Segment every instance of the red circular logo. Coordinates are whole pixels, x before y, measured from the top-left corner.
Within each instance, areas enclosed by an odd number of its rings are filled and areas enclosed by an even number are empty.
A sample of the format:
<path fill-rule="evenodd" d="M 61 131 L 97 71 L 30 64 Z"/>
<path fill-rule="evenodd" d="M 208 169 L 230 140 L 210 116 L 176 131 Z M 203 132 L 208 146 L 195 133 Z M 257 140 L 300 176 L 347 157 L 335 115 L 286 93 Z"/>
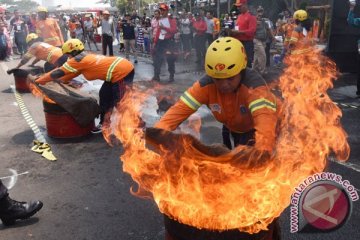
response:
<path fill-rule="evenodd" d="M 217 65 L 216 63 L 215 69 L 218 71 L 222 71 L 225 67 L 225 65 L 223 64 L 218 63 Z"/>
<path fill-rule="evenodd" d="M 350 201 L 348 196 L 345 190 L 330 182 L 325 183 L 317 184 L 309 189 L 306 193 L 302 200 L 302 209 L 303 215 L 307 222 L 314 227 L 321 230 L 332 230 L 340 226 L 345 223 L 349 215 L 351 208 Z"/>

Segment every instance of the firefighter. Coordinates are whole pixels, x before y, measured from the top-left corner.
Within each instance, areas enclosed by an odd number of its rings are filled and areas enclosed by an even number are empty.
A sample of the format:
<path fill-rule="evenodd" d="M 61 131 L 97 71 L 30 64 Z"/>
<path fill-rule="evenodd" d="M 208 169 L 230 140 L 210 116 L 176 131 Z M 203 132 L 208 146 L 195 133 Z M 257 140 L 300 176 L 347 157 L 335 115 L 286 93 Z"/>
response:
<path fill-rule="evenodd" d="M 204 104 L 209 108 L 216 119 L 224 125 L 223 132 L 223 142 L 230 150 L 232 147 L 228 133 L 232 135 L 234 142 L 234 146 L 240 145 L 254 145 L 257 150 L 271 153 L 275 143 L 275 128 L 277 121 L 277 104 L 275 96 L 271 93 L 264 80 L 256 71 L 246 67 L 247 65 L 247 60 L 243 44 L 237 39 L 230 37 L 216 39 L 209 47 L 206 53 L 205 62 L 205 66 L 206 74 L 183 94 L 175 105 L 169 109 L 155 126 L 155 127 L 167 130 L 175 130 L 179 125 Z"/>
<path fill-rule="evenodd" d="M 19 63 L 15 68 L 19 68 L 29 62 L 31 58 L 35 57 L 35 59 L 31 65 L 34 66 L 37 62 L 41 60 L 46 61 L 44 68 L 45 72 L 48 72 L 54 69 L 54 68 L 62 66 L 67 60 L 67 55 L 63 54 L 61 49 L 44 42 L 42 40 L 38 35 L 34 33 L 29 33 L 26 38 L 26 42 L 29 48 L 25 55 L 24 55 Z M 7 73 L 11 73 L 13 69 L 9 69 Z"/>
<path fill-rule="evenodd" d="M 92 130 L 93 133 L 99 133 L 103 124 L 108 123 L 111 114 L 107 114 L 105 120 L 105 114 L 113 109 L 125 93 L 125 83 L 130 84 L 132 83 L 135 71 L 133 64 L 124 58 L 111 56 L 111 57 L 100 55 L 92 54 L 85 52 L 83 43 L 78 39 L 71 39 L 64 43 L 62 50 L 63 54 L 67 54 L 69 58 L 67 62 L 60 67 L 42 76 L 36 80 L 36 83 L 41 84 L 45 84 L 50 81 L 57 79 L 64 82 L 68 82 L 75 77 L 81 74 L 88 80 L 103 80 L 104 82 L 100 89 L 99 94 L 101 112 L 100 115 L 100 124 Z M 30 80 L 35 80 L 36 76 L 29 76 Z"/>
<path fill-rule="evenodd" d="M 43 7 L 38 7 L 38 20 L 36 23 L 36 32 L 39 36 L 43 38 L 44 42 L 45 42 L 53 46 L 61 47 L 64 43 L 62 34 L 59 26 L 56 20 L 52 18 L 48 18 L 48 12 L 47 8 Z"/>
<path fill-rule="evenodd" d="M 290 54 L 300 54 L 304 53 L 309 52 L 311 51 L 311 47 L 309 47 L 313 45 L 313 35 L 311 29 L 312 25 L 310 19 L 308 19 L 308 13 L 304 10 L 298 10 L 294 12 L 293 18 L 295 22 L 296 26 L 292 32 L 291 37 L 288 43 L 289 44 L 288 46 Z"/>

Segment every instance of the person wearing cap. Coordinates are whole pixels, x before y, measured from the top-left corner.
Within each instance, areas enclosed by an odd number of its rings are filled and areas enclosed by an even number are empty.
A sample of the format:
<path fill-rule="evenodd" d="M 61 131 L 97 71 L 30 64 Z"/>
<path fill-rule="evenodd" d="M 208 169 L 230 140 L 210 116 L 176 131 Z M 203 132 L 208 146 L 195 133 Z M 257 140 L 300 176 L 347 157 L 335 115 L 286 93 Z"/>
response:
<path fill-rule="evenodd" d="M 354 1 L 350 1 L 350 6 L 348 15 L 347 20 L 348 24 L 355 27 L 360 28 L 360 17 L 356 17 L 354 13 L 354 10 L 356 6 L 356 2 Z M 357 85 L 357 89 L 356 94 L 359 98 L 360 96 L 360 40 L 359 38 L 357 42 L 358 48 L 358 57 L 357 62 L 358 60 Z"/>
<path fill-rule="evenodd" d="M 42 39 L 38 35 L 34 33 L 29 33 L 26 38 L 26 42 L 30 48 L 28 50 L 16 67 L 7 71 L 9 75 L 13 70 L 21 67 L 31 60 L 29 59 L 35 58 L 31 65 L 34 65 L 41 60 L 45 61 L 44 69 L 47 73 L 55 68 L 62 66 L 67 60 L 67 55 L 63 54 L 60 48 L 51 45 L 42 41 Z"/>
<path fill-rule="evenodd" d="M 99 24 L 101 26 L 102 32 L 102 51 L 103 55 L 107 55 L 107 48 L 109 48 L 109 56 L 113 56 L 113 43 L 115 34 L 114 33 L 114 24 L 113 19 L 110 15 L 109 11 L 106 10 L 102 12 L 102 17 Z"/>
<path fill-rule="evenodd" d="M 257 70 L 262 75 L 266 73 L 266 51 L 265 53 L 266 42 L 271 35 L 272 39 L 273 37 L 270 27 L 263 17 L 264 11 L 263 7 L 259 6 L 257 9 L 257 22 L 256 31 L 254 39 L 254 56 L 253 69 Z"/>
<path fill-rule="evenodd" d="M 61 47 L 64 42 L 60 27 L 59 26 L 56 20 L 52 18 L 48 18 L 48 12 L 47 8 L 39 6 L 37 10 L 38 14 L 38 20 L 36 23 L 36 31 L 37 35 L 43 39 L 43 41 L 53 46 Z"/>
<path fill-rule="evenodd" d="M 248 67 L 251 67 L 253 62 L 254 56 L 254 40 L 256 29 L 257 21 L 255 16 L 251 15 L 251 14 L 248 9 L 247 2 L 247 0 L 236 0 L 235 6 L 239 9 L 240 13 L 237 18 L 234 29 L 230 31 L 230 36 L 232 36 L 236 38 L 241 41 L 245 48 L 247 57 L 248 57 Z"/>
<path fill-rule="evenodd" d="M 40 78 L 36 79 L 36 77 L 31 75 L 28 76 L 29 80 L 35 81 L 39 84 L 45 84 L 56 79 L 64 82 L 68 82 L 82 73 L 87 80 L 103 80 L 104 82 L 99 91 L 99 103 L 101 111 L 100 116 L 100 124 L 91 131 L 94 133 L 99 133 L 103 124 L 109 124 L 111 114 L 109 114 L 125 94 L 126 84 L 131 85 L 132 84 L 135 72 L 133 64 L 124 58 L 120 57 L 98 55 L 85 52 L 83 43 L 78 39 L 69 39 L 62 47 L 62 53 L 67 55 L 69 58 L 66 63 L 50 72 L 41 76 Z"/>
<path fill-rule="evenodd" d="M 170 75 L 169 78 L 169 82 L 174 81 L 175 67 L 176 55 L 172 51 L 173 42 L 173 38 L 177 30 L 177 25 L 176 20 L 168 16 L 169 6 L 163 3 L 159 5 L 160 14 L 158 30 L 154 39 L 153 61 L 154 69 L 154 75 L 152 79 L 154 81 L 160 81 L 160 76 L 161 68 L 163 61 L 164 57 L 166 57 L 168 66 L 168 70 Z"/>

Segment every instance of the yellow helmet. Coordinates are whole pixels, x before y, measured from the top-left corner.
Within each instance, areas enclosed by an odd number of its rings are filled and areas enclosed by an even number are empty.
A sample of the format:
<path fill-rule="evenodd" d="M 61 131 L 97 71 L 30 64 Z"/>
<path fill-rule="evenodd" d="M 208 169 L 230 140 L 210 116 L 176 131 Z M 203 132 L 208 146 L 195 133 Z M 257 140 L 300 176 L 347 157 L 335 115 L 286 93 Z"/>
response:
<path fill-rule="evenodd" d="M 208 47 L 205 58 L 205 68 L 207 75 L 214 78 L 218 78 L 223 79 L 232 77 L 240 73 L 247 65 L 247 59 L 244 47 L 242 43 L 238 40 L 234 38 L 230 37 L 224 37 L 216 40 Z"/>
<path fill-rule="evenodd" d="M 73 52 L 74 51 L 82 51 L 84 50 L 84 46 L 81 40 L 77 39 L 70 39 L 63 44 L 62 49 L 63 54 L 68 54 Z"/>
<path fill-rule="evenodd" d="M 293 18 L 297 20 L 302 21 L 306 20 L 308 17 L 308 13 L 304 10 L 298 10 L 294 12 Z"/>
<path fill-rule="evenodd" d="M 38 35 L 34 33 L 29 33 L 31 34 L 28 34 L 26 38 L 26 42 L 27 44 L 31 41 L 40 37 Z"/>
<path fill-rule="evenodd" d="M 47 14 L 48 11 L 46 7 L 40 6 L 37 8 L 37 12 L 46 12 Z"/>

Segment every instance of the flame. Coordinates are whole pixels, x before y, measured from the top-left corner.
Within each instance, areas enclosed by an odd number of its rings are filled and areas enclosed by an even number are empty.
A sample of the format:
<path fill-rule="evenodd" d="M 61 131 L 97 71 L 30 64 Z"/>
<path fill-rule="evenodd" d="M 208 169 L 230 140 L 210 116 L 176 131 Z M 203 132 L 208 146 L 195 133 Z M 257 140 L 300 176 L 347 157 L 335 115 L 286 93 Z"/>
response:
<path fill-rule="evenodd" d="M 324 171 L 329 155 L 333 153 L 341 160 L 346 160 L 349 156 L 349 146 L 346 140 L 347 136 L 340 124 L 341 111 L 332 101 L 327 94 L 327 89 L 333 87 L 332 81 L 336 78 L 336 65 L 315 50 L 302 55 L 292 55 L 287 60 L 288 67 L 280 78 L 279 85 L 284 98 L 280 113 L 276 148 L 272 156 L 257 151 L 253 147 L 240 146 L 232 151 L 219 154 L 208 154 L 201 143 L 188 135 L 177 135 L 164 131 L 157 136 L 158 141 L 146 146 L 145 133 L 141 119 L 141 104 L 154 92 L 135 89 L 128 92 L 112 116 L 112 125 L 105 132 L 105 137 L 108 141 L 111 133 L 123 143 L 124 152 L 121 158 L 124 171 L 130 174 L 139 187 L 137 191 L 131 189 L 132 193 L 138 196 L 153 198 L 161 212 L 182 223 L 199 228 L 218 230 L 237 229 L 251 233 L 256 233 L 267 228 L 270 223 L 281 214 L 290 203 L 290 197 L 295 187 L 309 175 Z M 155 129 L 148 129 L 149 134 L 159 134 Z"/>
<path fill-rule="evenodd" d="M 55 102 L 51 99 L 46 96 L 34 83 L 30 82 L 29 84 L 29 88 L 32 94 L 36 97 L 43 98 L 43 100 L 49 103 L 55 104 Z"/>

